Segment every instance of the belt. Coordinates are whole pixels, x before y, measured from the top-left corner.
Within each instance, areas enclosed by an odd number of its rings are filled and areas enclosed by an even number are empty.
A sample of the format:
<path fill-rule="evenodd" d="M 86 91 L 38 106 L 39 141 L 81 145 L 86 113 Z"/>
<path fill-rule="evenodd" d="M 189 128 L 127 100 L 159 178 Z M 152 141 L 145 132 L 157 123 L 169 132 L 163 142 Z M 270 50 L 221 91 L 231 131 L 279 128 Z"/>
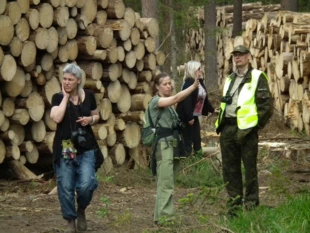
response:
<path fill-rule="evenodd" d="M 225 118 L 225 124 L 233 125 L 237 125 L 237 118 L 235 117 L 233 118 Z"/>

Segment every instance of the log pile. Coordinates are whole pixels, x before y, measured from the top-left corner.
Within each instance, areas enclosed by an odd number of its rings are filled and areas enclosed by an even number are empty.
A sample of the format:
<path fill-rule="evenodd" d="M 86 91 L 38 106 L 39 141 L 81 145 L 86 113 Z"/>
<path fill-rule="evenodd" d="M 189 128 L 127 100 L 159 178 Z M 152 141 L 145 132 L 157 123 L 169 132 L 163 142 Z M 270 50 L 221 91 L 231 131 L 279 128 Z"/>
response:
<path fill-rule="evenodd" d="M 56 125 L 49 117 L 52 95 L 61 91 L 62 70 L 67 63 L 76 62 L 83 70 L 83 86 L 94 91 L 101 119 L 93 128 L 95 134 L 105 158 L 104 168 L 107 173 L 115 166 L 123 165 L 127 155 L 135 154 L 132 158 L 140 166 L 147 166 L 147 158 L 131 151 L 145 151 L 140 144 L 140 125 L 144 117 L 144 111 L 151 96 L 151 81 L 157 71 L 157 66 L 165 63 L 165 57 L 161 51 L 156 51 L 155 42 L 159 29 L 157 21 L 152 18 L 141 18 L 138 13 L 126 6 L 122 0 L 0 0 L 0 148 L 0 163 L 17 160 L 22 164 L 51 164 L 52 158 L 52 144 L 56 129 Z"/>
<path fill-rule="evenodd" d="M 243 4 L 243 24 L 244 30 L 241 36 L 232 38 L 232 26 L 231 22 L 232 6 L 221 7 L 217 8 L 217 26 L 223 30 L 217 34 L 218 84 L 221 89 L 225 78 L 229 75 L 233 68 L 231 54 L 233 47 L 242 44 L 250 48 L 252 56 L 252 66 L 265 72 L 269 78 L 269 86 L 274 99 L 274 104 L 276 109 L 284 119 L 284 123 L 291 127 L 291 129 L 310 135 L 310 97 L 309 93 L 310 85 L 309 81 L 310 75 L 310 14 L 285 11 L 279 11 L 280 5 L 261 5 L 261 3 Z M 193 59 L 204 61 L 203 49 L 204 37 L 203 31 L 190 29 L 187 33 L 187 41 L 186 46 L 191 53 Z M 199 9 L 196 14 L 199 19 L 203 18 L 202 9 Z"/>

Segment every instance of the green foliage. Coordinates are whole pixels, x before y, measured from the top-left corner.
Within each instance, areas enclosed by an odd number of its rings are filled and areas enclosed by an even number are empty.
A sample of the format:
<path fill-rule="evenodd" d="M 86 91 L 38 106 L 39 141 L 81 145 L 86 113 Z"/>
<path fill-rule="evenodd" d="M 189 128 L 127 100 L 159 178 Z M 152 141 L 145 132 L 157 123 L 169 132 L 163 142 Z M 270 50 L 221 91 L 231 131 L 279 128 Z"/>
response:
<path fill-rule="evenodd" d="M 104 196 L 100 198 L 100 203 L 101 201 L 104 205 L 104 207 L 103 207 L 99 210 L 96 212 L 99 217 L 103 218 L 109 214 L 108 207 L 110 204 L 110 200 L 108 196 Z"/>
<path fill-rule="evenodd" d="M 290 180 L 283 175 L 283 172 L 287 166 L 285 163 L 280 164 L 282 165 L 277 164 L 273 164 L 270 169 L 270 170 L 272 173 L 268 180 L 269 182 L 270 188 L 272 193 L 277 194 L 286 194 L 288 193 L 288 189 L 290 182 Z"/>
<path fill-rule="evenodd" d="M 97 174 L 96 175 L 97 179 L 99 182 L 103 181 L 105 183 L 113 183 L 114 181 L 114 176 L 105 176 L 103 177 Z"/>
<path fill-rule="evenodd" d="M 117 218 L 113 224 L 114 225 L 118 227 L 122 227 L 122 226 L 130 224 L 130 223 L 132 220 L 132 216 L 128 209 L 124 212 L 124 213 L 118 216 L 117 217 Z"/>
<path fill-rule="evenodd" d="M 182 165 L 181 171 L 177 179 L 177 184 L 178 184 L 184 187 L 190 188 L 202 186 L 211 187 L 216 187 L 223 184 L 222 178 L 218 166 L 218 161 L 210 159 L 205 159 L 201 161 L 196 157 L 192 156 L 187 158 Z"/>
<path fill-rule="evenodd" d="M 271 208 L 264 206 L 259 206 L 256 210 L 249 212 L 240 213 L 239 217 L 235 218 L 230 221 L 226 223 L 229 229 L 234 232 L 244 232 L 267 233 L 297 233 L 310 232 L 310 214 L 309 210 L 310 206 L 310 195 L 299 195 L 289 199 L 283 204 L 276 208 Z"/>

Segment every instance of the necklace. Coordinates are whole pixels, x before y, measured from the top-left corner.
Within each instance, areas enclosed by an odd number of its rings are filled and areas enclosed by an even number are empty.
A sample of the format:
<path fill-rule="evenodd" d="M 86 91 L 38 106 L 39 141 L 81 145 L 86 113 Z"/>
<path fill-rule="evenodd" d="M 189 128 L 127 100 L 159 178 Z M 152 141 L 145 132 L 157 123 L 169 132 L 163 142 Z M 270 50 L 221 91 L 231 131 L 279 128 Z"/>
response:
<path fill-rule="evenodd" d="M 74 102 L 76 98 L 78 95 L 73 95 L 75 96 L 70 96 L 70 101 Z"/>

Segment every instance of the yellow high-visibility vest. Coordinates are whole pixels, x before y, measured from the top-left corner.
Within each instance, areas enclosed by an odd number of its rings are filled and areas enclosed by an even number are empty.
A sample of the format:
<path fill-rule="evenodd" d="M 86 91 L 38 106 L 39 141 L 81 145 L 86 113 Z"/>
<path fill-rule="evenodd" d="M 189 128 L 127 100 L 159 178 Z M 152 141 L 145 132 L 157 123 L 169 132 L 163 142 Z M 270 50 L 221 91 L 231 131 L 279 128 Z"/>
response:
<path fill-rule="evenodd" d="M 255 94 L 259 78 L 262 73 L 266 79 L 268 79 L 265 73 L 259 70 L 253 69 L 251 72 L 251 82 L 244 84 L 239 94 L 237 104 L 237 124 L 239 129 L 245 129 L 249 128 L 254 127 L 258 124 L 258 116 L 257 107 L 255 103 Z M 222 120 L 225 108 L 227 103 L 221 102 L 220 113 L 215 125 L 217 129 Z M 232 80 L 232 78 L 228 77 L 224 86 L 223 91 L 223 96 L 225 96 Z"/>

